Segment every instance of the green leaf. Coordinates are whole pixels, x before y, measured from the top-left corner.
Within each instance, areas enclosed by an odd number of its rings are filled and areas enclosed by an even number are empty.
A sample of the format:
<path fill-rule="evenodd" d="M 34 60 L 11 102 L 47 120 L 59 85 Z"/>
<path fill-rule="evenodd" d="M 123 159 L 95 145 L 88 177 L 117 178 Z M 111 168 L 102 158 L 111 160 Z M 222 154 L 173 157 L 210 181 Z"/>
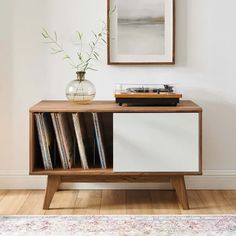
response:
<path fill-rule="evenodd" d="M 96 39 L 98 37 L 96 33 L 93 31 L 92 32 Z"/>
<path fill-rule="evenodd" d="M 46 40 L 48 37 L 49 36 L 45 35 L 45 33 L 41 33 L 41 34 Z"/>
<path fill-rule="evenodd" d="M 76 32 L 78 36 L 79 40 L 82 40 L 83 34 L 78 31 L 76 31 Z"/>
<path fill-rule="evenodd" d="M 44 28 L 42 28 L 44 34 L 48 36 L 49 36 L 49 35 L 48 31 Z"/>
<path fill-rule="evenodd" d="M 102 41 L 106 44 L 107 44 L 106 40 L 102 38 Z"/>
<path fill-rule="evenodd" d="M 116 10 L 116 4 L 114 7 L 110 12 L 110 14 L 113 14 Z"/>
<path fill-rule="evenodd" d="M 97 69 L 90 67 L 88 67 L 87 70 L 98 71 Z"/>
<path fill-rule="evenodd" d="M 63 52 L 63 50 L 56 50 L 58 51 L 53 51 L 52 54 L 57 54 Z"/>
<path fill-rule="evenodd" d="M 99 60 L 98 56 L 94 53 L 95 54 L 93 54 L 96 59 Z"/>
<path fill-rule="evenodd" d="M 66 54 L 63 58 L 65 60 L 66 59 L 70 59 L 69 55 Z"/>
<path fill-rule="evenodd" d="M 77 51 L 77 55 L 80 60 L 82 60 L 82 56 L 80 52 L 79 54 Z"/>

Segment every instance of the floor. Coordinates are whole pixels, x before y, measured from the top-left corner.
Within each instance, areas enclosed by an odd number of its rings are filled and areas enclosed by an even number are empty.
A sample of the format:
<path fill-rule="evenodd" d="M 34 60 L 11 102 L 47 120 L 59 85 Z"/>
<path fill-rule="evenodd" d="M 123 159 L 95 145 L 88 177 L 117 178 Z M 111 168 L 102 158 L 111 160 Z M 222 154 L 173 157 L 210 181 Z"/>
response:
<path fill-rule="evenodd" d="M 177 201 L 176 196 L 174 191 L 147 190 L 76 190 L 78 191 L 69 190 L 59 191 L 55 194 L 49 210 L 43 210 L 42 208 L 44 196 L 44 191 L 34 191 L 28 190 L 20 191 L 16 190 L 12 191 L 8 191 L 0 190 L 0 215 L 60 215 L 77 214 L 81 215 L 108 214 L 236 214 L 236 191 L 188 191 L 190 210 L 182 210 Z"/>

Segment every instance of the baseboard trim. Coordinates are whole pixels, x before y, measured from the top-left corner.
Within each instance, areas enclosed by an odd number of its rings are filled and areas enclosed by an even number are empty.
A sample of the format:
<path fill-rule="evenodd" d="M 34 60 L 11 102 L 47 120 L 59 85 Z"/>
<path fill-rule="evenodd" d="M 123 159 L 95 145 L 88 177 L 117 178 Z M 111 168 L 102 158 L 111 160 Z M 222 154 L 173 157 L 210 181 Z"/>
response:
<path fill-rule="evenodd" d="M 203 176 L 190 176 L 186 177 L 186 183 L 187 189 L 196 189 L 229 190 L 236 189 L 236 170 L 203 170 Z M 45 189 L 46 183 L 46 176 L 30 176 L 24 171 L 0 171 L 0 189 Z M 82 183 L 77 183 L 69 184 L 71 183 L 66 183 L 61 186 L 62 189 L 171 189 L 170 184 L 166 183 L 152 183 L 148 184 L 138 183 L 98 183 L 94 184 Z"/>

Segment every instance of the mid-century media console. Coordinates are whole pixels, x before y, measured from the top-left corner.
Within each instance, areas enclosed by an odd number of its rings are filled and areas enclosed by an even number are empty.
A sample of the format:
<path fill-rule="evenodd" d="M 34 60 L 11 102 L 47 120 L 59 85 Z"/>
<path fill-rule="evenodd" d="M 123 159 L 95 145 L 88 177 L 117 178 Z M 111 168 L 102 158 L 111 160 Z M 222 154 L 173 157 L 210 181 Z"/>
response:
<path fill-rule="evenodd" d="M 95 101 L 88 105 L 81 105 L 65 101 L 43 101 L 30 108 L 30 175 L 47 175 L 47 185 L 43 209 L 48 209 L 54 194 L 57 190 L 61 182 L 135 182 L 139 183 L 144 182 L 170 182 L 175 190 L 179 201 L 182 205 L 183 209 L 189 209 L 184 177 L 186 175 L 201 175 L 202 171 L 202 108 L 191 101 L 182 101 L 175 107 L 160 107 L 120 106 L 112 101 Z M 104 136 L 104 141 L 107 161 L 108 165 L 106 169 L 102 169 L 98 167 L 90 168 L 86 170 L 82 169 L 79 164 L 70 169 L 64 169 L 60 166 L 56 167 L 52 170 L 45 170 L 43 165 L 36 127 L 35 114 L 41 112 L 51 112 L 80 113 L 85 121 L 90 119 L 89 116 L 92 112 L 97 112 L 101 120 Z M 92 130 L 87 122 L 87 130 Z"/>

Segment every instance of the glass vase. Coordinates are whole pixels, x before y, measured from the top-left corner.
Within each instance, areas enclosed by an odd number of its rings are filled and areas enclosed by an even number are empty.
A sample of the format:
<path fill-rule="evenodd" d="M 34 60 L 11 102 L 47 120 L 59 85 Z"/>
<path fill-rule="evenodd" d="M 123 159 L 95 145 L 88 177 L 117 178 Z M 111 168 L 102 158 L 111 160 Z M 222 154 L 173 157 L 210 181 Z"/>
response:
<path fill-rule="evenodd" d="M 82 104 L 88 104 L 92 102 L 94 98 L 96 93 L 96 89 L 92 82 L 89 82 L 91 81 L 85 79 L 85 72 L 76 72 L 77 76 L 77 79 L 72 81 L 67 85 L 66 92 L 66 96 L 68 100 Z"/>

